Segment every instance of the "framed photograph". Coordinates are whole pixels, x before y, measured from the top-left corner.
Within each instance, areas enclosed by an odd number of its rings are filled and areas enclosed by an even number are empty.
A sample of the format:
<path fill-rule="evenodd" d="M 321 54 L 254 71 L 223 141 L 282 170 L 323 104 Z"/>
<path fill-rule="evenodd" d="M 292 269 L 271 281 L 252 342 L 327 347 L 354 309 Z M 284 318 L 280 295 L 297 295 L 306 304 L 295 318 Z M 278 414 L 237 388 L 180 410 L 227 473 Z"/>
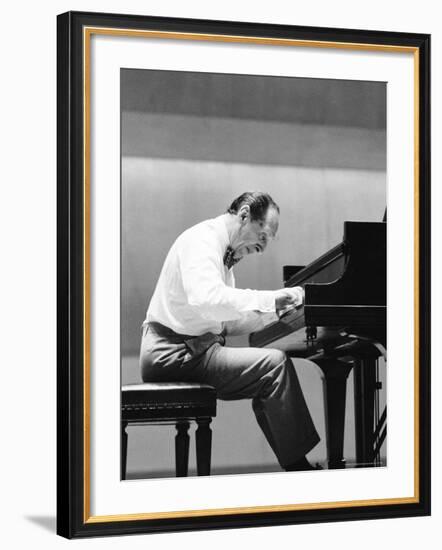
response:
<path fill-rule="evenodd" d="M 57 532 L 66 538 L 430 515 L 430 35 L 75 12 L 58 15 L 57 91 L 58 181 L 58 411 Z"/>

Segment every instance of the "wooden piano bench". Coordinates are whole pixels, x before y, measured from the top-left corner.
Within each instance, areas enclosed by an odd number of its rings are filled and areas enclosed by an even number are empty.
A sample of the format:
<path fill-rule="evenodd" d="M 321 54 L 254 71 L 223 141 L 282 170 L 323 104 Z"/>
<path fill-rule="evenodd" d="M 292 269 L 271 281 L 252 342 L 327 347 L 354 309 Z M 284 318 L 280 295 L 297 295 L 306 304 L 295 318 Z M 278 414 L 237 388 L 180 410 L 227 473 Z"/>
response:
<path fill-rule="evenodd" d="M 196 444 L 197 472 L 199 476 L 210 475 L 211 451 L 212 435 L 210 425 L 212 418 L 216 416 L 216 390 L 211 386 L 199 383 L 185 382 L 157 382 L 128 385 L 122 387 L 121 402 L 121 478 L 126 480 L 127 452 L 128 436 L 126 429 L 128 425 L 145 424 L 175 424 L 177 432 L 175 439 L 175 455 L 176 477 L 186 477 L 188 473 L 189 439 L 188 431 L 191 421 L 195 421 L 198 426 L 196 433 Z"/>

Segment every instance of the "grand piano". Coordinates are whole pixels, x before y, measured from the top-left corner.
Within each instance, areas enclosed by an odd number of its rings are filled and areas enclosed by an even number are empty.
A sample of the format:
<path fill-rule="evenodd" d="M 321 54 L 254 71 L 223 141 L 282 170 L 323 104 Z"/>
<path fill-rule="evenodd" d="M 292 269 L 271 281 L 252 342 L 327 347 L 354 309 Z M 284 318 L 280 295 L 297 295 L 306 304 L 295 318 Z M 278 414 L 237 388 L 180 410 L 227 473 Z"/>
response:
<path fill-rule="evenodd" d="M 345 468 L 343 452 L 345 411 L 347 379 L 353 368 L 355 410 L 356 466 L 380 466 L 380 450 L 386 436 L 386 407 L 380 415 L 378 390 L 382 387 L 379 381 L 379 359 L 386 360 L 386 222 L 354 222 L 346 221 L 344 225 L 343 241 L 307 266 L 283 266 L 284 285 L 288 287 L 303 286 L 305 293 L 304 305 L 282 316 L 279 320 L 252 334 L 249 341 L 252 347 L 273 347 L 284 350 L 288 355 L 309 359 L 319 366 L 323 375 L 327 454 L 328 468 Z"/>

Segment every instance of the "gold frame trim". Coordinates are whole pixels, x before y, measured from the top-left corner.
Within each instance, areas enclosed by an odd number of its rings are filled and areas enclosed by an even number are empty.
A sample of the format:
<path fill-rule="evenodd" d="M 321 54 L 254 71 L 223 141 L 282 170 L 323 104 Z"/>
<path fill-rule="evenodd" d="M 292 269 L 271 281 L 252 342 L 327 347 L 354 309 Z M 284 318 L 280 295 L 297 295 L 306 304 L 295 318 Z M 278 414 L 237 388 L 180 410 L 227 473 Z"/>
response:
<path fill-rule="evenodd" d="M 84 421 L 84 523 L 90 524 L 139 520 L 185 518 L 238 514 L 345 508 L 359 506 L 376 506 L 419 503 L 419 308 L 419 182 L 419 49 L 414 47 L 343 42 L 315 41 L 198 33 L 156 31 L 85 26 L 83 30 L 84 106 L 83 118 L 84 124 L 84 164 L 83 198 L 84 221 L 84 271 L 83 275 L 84 291 L 84 389 L 83 417 Z M 409 497 L 329 502 L 192 510 L 97 516 L 92 516 L 90 510 L 90 304 L 90 103 L 90 43 L 92 34 L 132 37 L 238 43 L 295 47 L 326 48 L 395 53 L 412 53 L 414 64 L 414 252 L 414 310 L 415 314 L 414 331 L 415 344 L 414 351 L 414 495 Z"/>

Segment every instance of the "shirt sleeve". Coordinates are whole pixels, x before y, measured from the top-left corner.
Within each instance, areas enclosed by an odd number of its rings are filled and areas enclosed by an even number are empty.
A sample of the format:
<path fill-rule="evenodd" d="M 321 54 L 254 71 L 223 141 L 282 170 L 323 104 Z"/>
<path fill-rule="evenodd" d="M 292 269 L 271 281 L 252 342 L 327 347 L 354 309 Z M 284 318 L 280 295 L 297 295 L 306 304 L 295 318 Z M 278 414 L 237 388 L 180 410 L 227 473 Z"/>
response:
<path fill-rule="evenodd" d="M 226 285 L 224 281 L 224 267 L 218 244 L 212 239 L 207 236 L 201 236 L 197 242 L 190 238 L 183 239 L 178 248 L 179 264 L 183 286 L 189 305 L 197 309 L 204 318 L 221 322 L 240 319 L 244 313 L 255 311 L 266 313 L 275 312 L 275 291 L 261 291 L 249 289 L 239 289 Z"/>

